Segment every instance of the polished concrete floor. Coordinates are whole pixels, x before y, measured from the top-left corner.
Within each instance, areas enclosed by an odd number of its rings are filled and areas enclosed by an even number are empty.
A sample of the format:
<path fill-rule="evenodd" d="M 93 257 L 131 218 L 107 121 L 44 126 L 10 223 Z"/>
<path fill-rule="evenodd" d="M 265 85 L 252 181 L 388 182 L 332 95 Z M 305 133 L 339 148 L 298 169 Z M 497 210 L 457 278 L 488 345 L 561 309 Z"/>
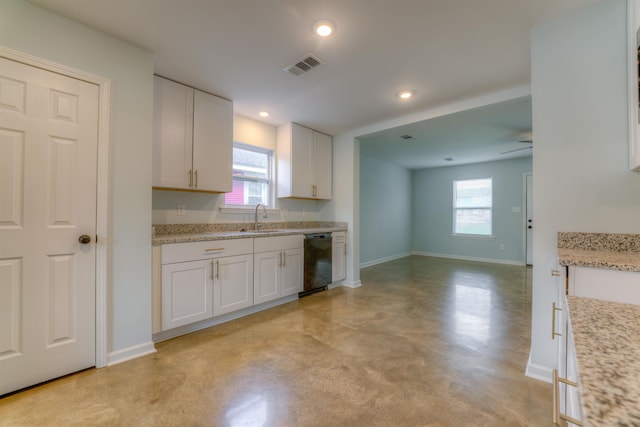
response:
<path fill-rule="evenodd" d="M 158 353 L 107 368 L 88 370 L 0 399 L 0 426 L 462 426 L 551 426 L 551 386 L 524 376 L 530 340 L 531 271 L 527 268 L 412 256 L 361 270 L 362 287 L 356 289 L 338 288 L 247 317 L 158 344 Z"/>

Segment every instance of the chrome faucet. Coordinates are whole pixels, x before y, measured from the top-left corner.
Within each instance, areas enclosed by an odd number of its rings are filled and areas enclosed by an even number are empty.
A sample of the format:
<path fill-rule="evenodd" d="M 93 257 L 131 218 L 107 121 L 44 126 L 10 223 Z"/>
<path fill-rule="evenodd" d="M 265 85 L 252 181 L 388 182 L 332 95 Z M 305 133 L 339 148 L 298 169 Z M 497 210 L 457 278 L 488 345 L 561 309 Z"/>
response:
<path fill-rule="evenodd" d="M 263 218 L 268 218 L 266 206 L 260 203 L 259 202 L 256 206 L 255 211 L 254 231 L 258 231 L 260 225 L 258 221 L 258 210 L 261 205 L 263 208 Z"/>

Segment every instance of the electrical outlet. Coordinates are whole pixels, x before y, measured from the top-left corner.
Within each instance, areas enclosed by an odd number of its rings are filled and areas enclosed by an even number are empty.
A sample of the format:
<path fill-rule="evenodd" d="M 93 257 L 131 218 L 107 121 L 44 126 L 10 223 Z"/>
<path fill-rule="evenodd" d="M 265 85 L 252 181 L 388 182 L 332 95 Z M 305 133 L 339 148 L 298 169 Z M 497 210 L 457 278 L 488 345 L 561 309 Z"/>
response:
<path fill-rule="evenodd" d="M 180 216 L 184 216 L 185 214 L 185 210 L 186 208 L 184 204 L 178 204 L 177 207 L 177 215 Z"/>
<path fill-rule="evenodd" d="M 500 244 L 499 247 L 500 250 L 504 250 L 504 244 Z"/>

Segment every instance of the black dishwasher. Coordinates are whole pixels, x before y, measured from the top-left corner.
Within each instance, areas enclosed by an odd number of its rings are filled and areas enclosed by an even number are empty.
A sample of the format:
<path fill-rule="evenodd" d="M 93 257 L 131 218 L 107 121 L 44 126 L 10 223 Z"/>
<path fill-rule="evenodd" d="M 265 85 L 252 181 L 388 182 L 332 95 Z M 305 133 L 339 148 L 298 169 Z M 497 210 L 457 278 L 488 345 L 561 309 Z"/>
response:
<path fill-rule="evenodd" d="M 332 237 L 331 233 L 316 233 L 305 235 L 304 246 L 304 291 L 299 293 L 300 297 L 326 289 L 328 285 L 332 283 Z"/>

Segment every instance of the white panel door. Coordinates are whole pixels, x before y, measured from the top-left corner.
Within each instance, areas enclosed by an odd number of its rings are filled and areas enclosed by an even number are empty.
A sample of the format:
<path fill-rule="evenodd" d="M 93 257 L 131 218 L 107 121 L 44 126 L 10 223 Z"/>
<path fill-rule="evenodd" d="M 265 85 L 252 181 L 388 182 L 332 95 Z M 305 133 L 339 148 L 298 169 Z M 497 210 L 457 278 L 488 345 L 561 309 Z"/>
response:
<path fill-rule="evenodd" d="M 281 289 L 280 296 L 286 296 L 299 293 L 303 291 L 303 270 L 304 266 L 303 255 L 303 249 L 289 249 L 283 252 L 283 261 L 280 285 Z"/>
<path fill-rule="evenodd" d="M 0 395 L 9 392 L 95 365 L 95 262 L 98 102 L 99 88 L 95 85 L 9 60 L 0 57 Z M 92 242 L 82 245 L 78 238 L 86 234 Z"/>
<path fill-rule="evenodd" d="M 233 107 L 230 101 L 194 89 L 193 147 L 194 189 L 205 191 L 228 192 L 232 191 L 232 168 L 233 160 L 232 156 L 233 140 Z"/>
<path fill-rule="evenodd" d="M 292 124 L 292 134 L 291 138 L 292 152 L 291 166 L 292 170 L 291 175 L 291 182 L 292 188 L 291 195 L 294 197 L 307 198 L 313 198 L 314 170 L 312 166 L 314 163 L 313 154 L 313 130 L 294 124 Z"/>
<path fill-rule="evenodd" d="M 248 254 L 221 258 L 215 260 L 214 270 L 213 313 L 215 316 L 235 311 L 244 308 L 249 307 L 253 305 L 253 255 Z"/>
<path fill-rule="evenodd" d="M 213 260 L 201 260 L 197 261 L 184 262 L 162 265 L 162 331 L 192 323 L 212 317 L 212 292 L 213 288 L 212 273 Z"/>
<path fill-rule="evenodd" d="M 162 188 L 191 189 L 193 185 L 192 157 L 193 123 L 193 88 L 154 75 L 154 99 L 152 183 L 153 187 Z"/>
<path fill-rule="evenodd" d="M 258 304 L 270 301 L 279 297 L 280 291 L 280 281 L 281 267 L 283 260 L 281 251 L 268 252 L 258 253 L 254 255 L 254 266 L 255 270 L 254 279 L 254 304 Z"/>
<path fill-rule="evenodd" d="M 332 137 L 315 131 L 313 135 L 314 143 L 314 167 L 315 185 L 316 185 L 314 197 L 318 199 L 323 199 L 328 200 L 332 198 Z"/>

